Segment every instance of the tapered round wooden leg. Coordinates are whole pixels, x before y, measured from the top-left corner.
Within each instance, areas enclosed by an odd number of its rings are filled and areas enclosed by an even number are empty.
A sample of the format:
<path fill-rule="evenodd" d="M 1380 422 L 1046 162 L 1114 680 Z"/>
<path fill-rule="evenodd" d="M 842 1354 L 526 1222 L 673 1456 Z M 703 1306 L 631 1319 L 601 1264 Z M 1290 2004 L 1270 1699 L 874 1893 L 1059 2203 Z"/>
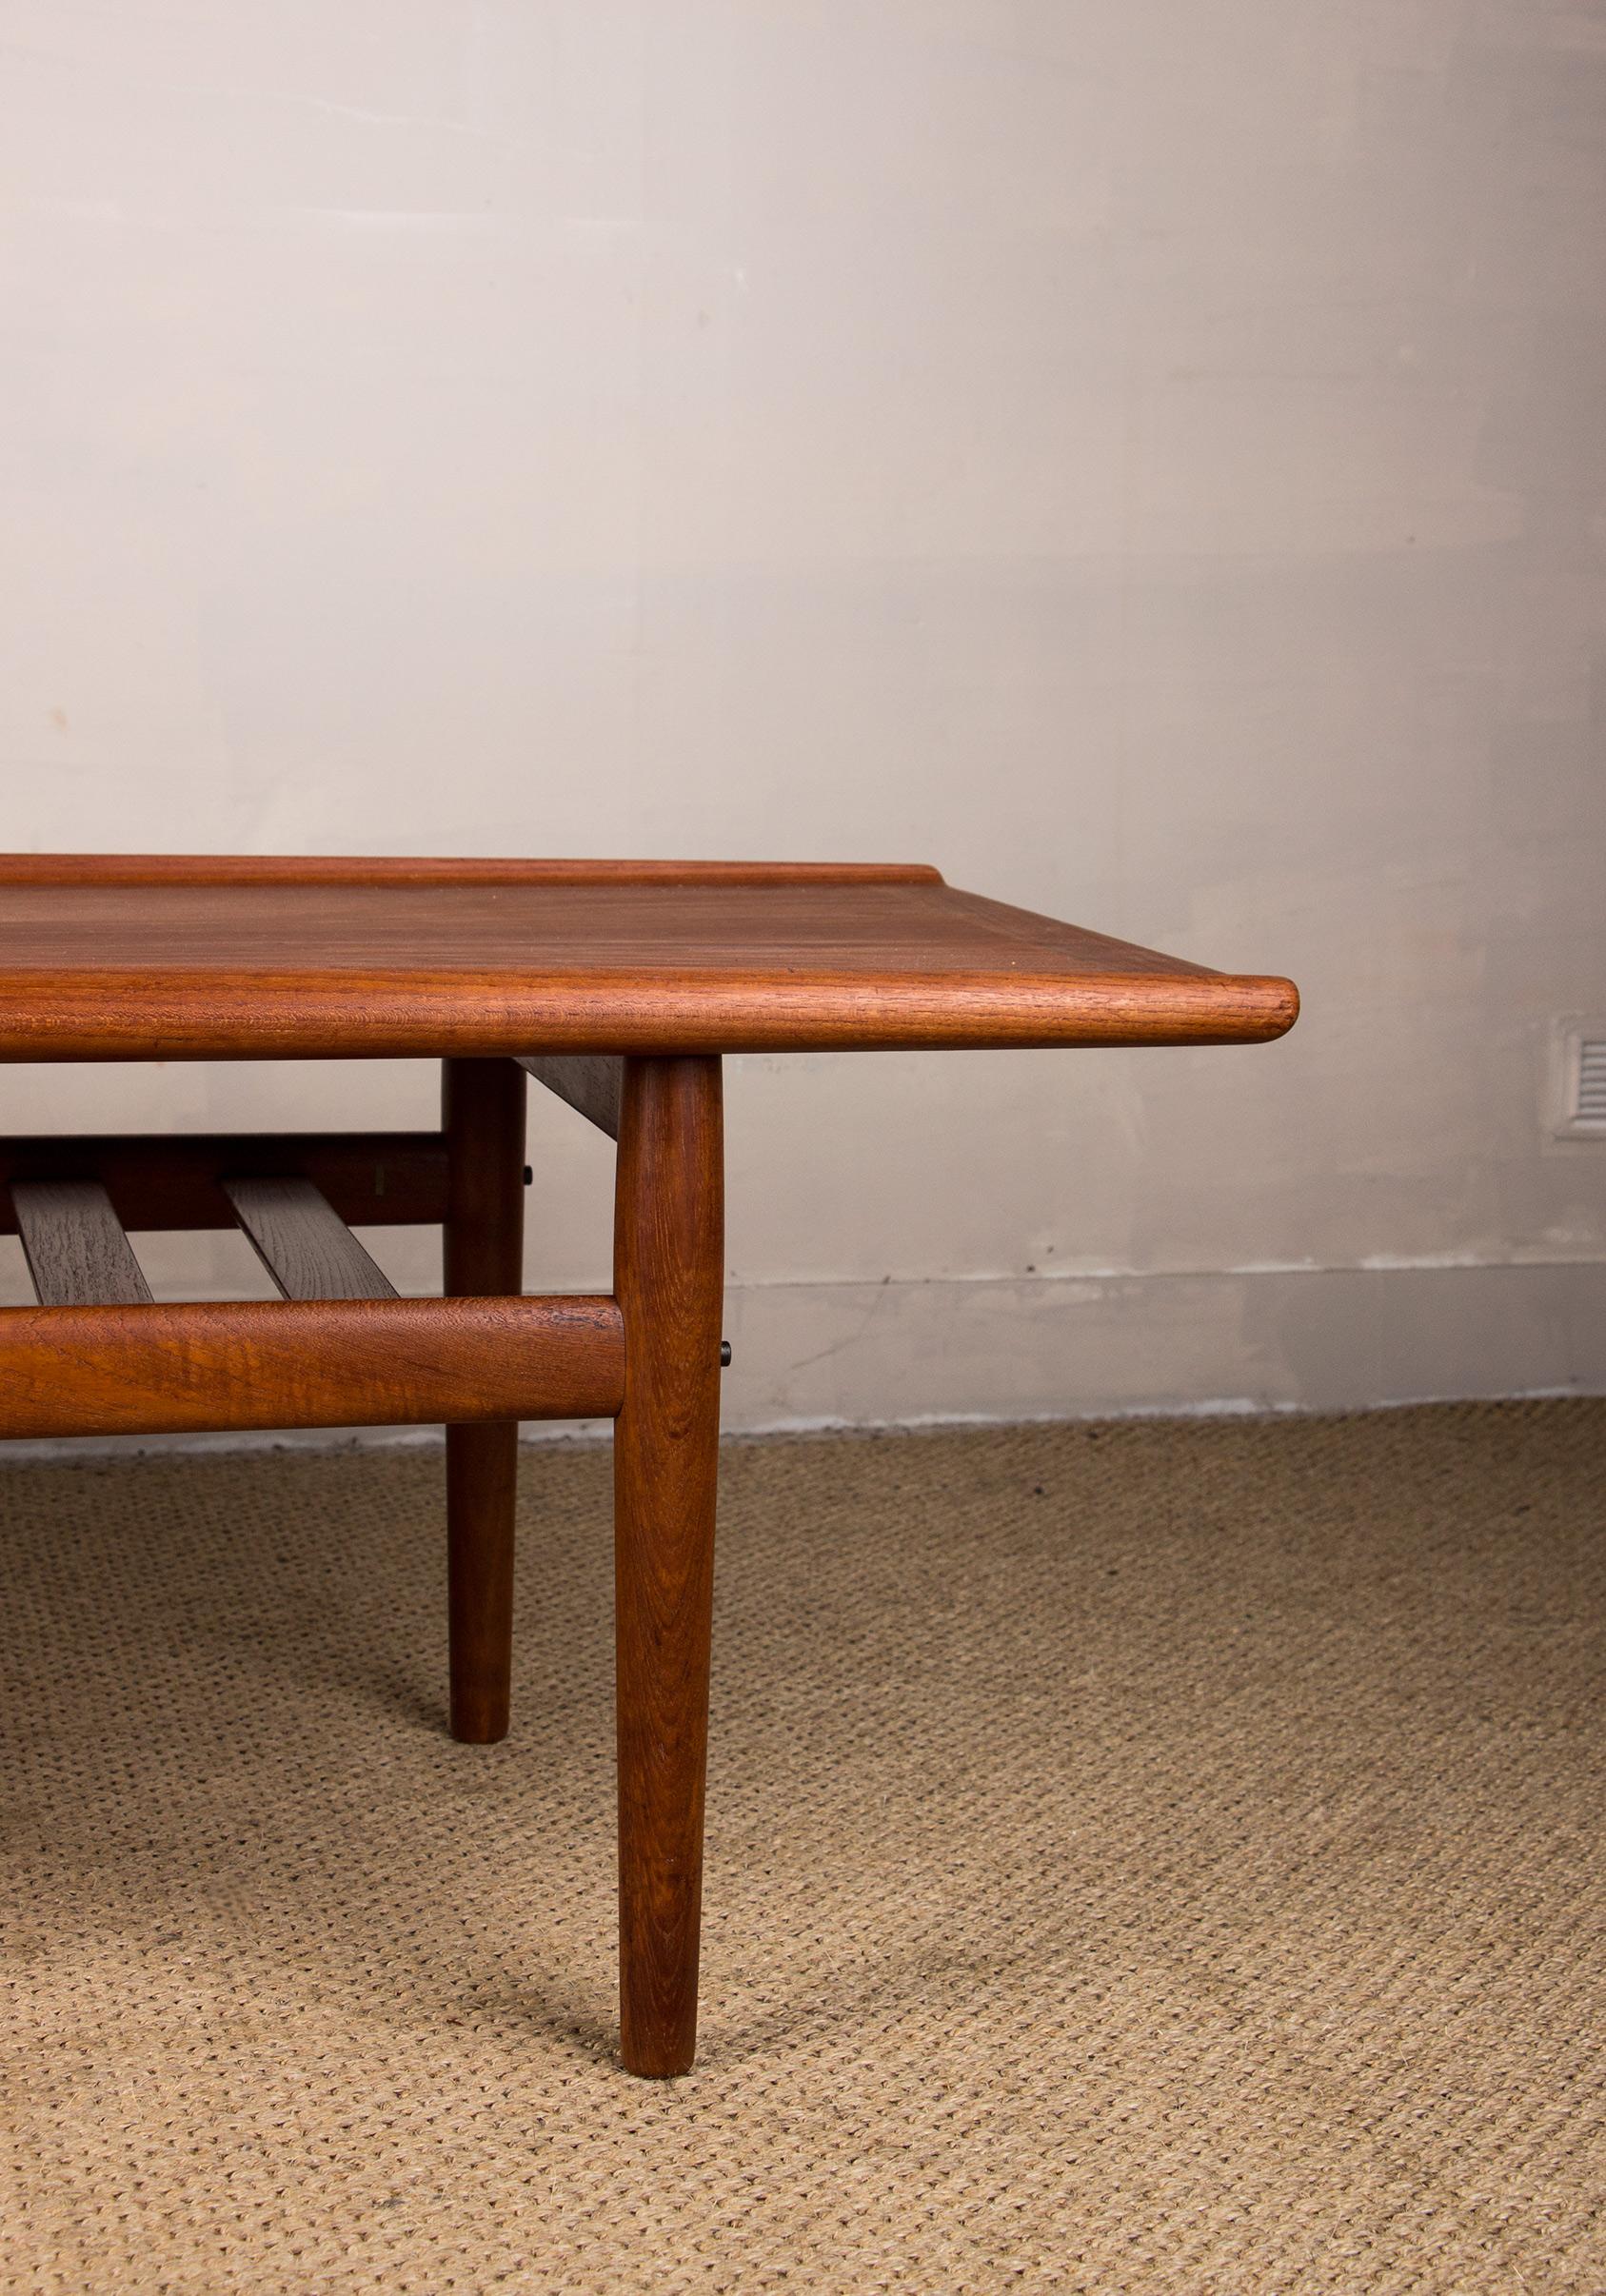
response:
<path fill-rule="evenodd" d="M 509 1728 L 517 1443 L 517 1426 L 495 1424 L 486 1426 L 453 1426 L 446 1429 L 446 1476 L 448 1540 L 447 1581 L 451 1735 L 462 1742 L 486 1744 L 502 1740 Z"/>
<path fill-rule="evenodd" d="M 446 1431 L 450 1729 L 455 1739 L 491 1743 L 506 1735 L 509 1717 L 517 1450 L 516 1424 L 449 1426 Z M 449 1169 L 448 1215 L 445 1227 L 445 1289 L 447 1295 L 507 1296 L 522 1292 L 525 1080 L 524 1073 L 511 1059 L 447 1059 L 443 1064 L 443 1118 Z"/>
<path fill-rule="evenodd" d="M 695 2049 L 724 1272 L 721 1069 L 716 1058 L 626 1059 L 624 1075 L 617 1178 L 615 1286 L 625 1332 L 625 1398 L 615 1430 L 616 1594 L 622 2029 L 623 2063 L 634 2073 L 667 2077 L 689 2069 Z"/>

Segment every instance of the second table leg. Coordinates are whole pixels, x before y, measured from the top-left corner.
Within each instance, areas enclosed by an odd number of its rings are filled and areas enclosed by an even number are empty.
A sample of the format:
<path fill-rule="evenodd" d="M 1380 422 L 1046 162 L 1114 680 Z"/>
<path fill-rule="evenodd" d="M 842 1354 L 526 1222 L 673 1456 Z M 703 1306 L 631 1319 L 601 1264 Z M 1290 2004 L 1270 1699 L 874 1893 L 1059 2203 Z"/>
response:
<path fill-rule="evenodd" d="M 470 1743 L 493 1743 L 506 1735 L 509 1723 L 518 1430 L 516 1423 L 449 1426 L 446 1430 L 450 1725 L 453 1737 Z M 448 1215 L 444 1231 L 446 1295 L 508 1296 L 522 1292 L 525 1078 L 512 1059 L 451 1058 L 443 1062 L 443 1122 L 448 1156 Z"/>

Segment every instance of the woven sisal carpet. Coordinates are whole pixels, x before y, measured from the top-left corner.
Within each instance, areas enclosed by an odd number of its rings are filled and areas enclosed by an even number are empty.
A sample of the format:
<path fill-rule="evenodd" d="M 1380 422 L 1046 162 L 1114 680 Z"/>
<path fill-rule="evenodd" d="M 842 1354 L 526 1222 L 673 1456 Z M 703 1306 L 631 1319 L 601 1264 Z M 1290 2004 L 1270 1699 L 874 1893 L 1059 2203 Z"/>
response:
<path fill-rule="evenodd" d="M 738 1446 L 727 1455 L 720 1569 L 703 2061 L 684 2084 L 637 2084 L 614 2065 L 606 1453 L 527 1453 L 517 1724 L 502 1749 L 457 1749 L 443 1735 L 440 1455 L 428 1451 L 170 1459 L 0 1469 L 4 2156 L 0 2285 L 8 2292 L 417 2291 L 995 2290 L 1488 2296 L 1605 2289 L 1600 1705 L 1606 1403 L 1418 1410 L 1346 1420 L 1048 1428 Z"/>

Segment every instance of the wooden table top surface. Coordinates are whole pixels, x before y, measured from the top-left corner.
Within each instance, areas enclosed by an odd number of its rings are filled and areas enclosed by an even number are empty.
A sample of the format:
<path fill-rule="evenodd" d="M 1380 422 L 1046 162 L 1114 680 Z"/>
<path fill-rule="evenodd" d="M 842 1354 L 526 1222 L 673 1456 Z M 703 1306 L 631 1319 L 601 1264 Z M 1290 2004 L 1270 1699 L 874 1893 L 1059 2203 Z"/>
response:
<path fill-rule="evenodd" d="M 1221 973 L 952 888 L 925 866 L 0 856 L 0 1060 L 907 1048 L 1263 1040 L 1283 1034 L 1298 1014 L 1298 992 L 1282 978 Z"/>

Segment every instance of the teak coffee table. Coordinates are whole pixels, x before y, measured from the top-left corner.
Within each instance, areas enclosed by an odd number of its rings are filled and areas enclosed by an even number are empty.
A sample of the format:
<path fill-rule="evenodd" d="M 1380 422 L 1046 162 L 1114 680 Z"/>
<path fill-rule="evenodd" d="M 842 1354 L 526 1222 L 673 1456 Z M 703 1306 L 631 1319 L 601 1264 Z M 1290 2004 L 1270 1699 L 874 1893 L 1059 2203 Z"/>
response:
<path fill-rule="evenodd" d="M 0 1145 L 0 1229 L 21 1236 L 39 1305 L 0 1311 L 0 1436 L 15 1437 L 446 1422 L 450 1730 L 463 1741 L 494 1742 L 507 1728 L 517 1422 L 601 1415 L 614 1419 L 622 2053 L 631 2072 L 673 2076 L 692 2065 L 695 2033 L 723 1291 L 722 1065 L 725 1052 L 1246 1042 L 1279 1037 L 1299 1009 L 1287 980 L 1224 975 L 955 890 L 929 867 L 27 856 L 0 860 L 0 1060 L 12 1062 L 406 1057 L 442 1059 L 445 1108 L 440 1132 L 6 1138 Z M 521 1296 L 526 1073 L 617 1139 L 614 1281 L 608 1296 Z M 284 1297 L 255 1302 L 153 1303 L 125 1231 L 240 1227 Z M 347 1224 L 441 1224 L 446 1297 L 399 1298 Z"/>

